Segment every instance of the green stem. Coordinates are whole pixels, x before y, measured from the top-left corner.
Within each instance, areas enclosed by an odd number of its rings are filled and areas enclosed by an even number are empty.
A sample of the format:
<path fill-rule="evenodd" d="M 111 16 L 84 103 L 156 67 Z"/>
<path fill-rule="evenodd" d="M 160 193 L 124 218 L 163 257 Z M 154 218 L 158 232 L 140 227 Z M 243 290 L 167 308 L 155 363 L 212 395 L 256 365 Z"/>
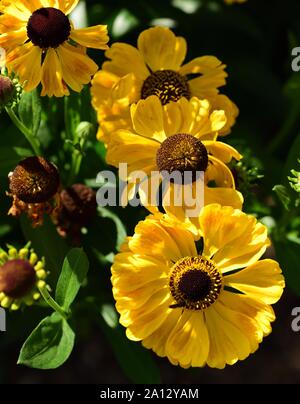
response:
<path fill-rule="evenodd" d="M 80 170 L 83 157 L 81 153 L 76 150 L 73 151 L 71 166 L 69 178 L 69 182 L 68 180 L 69 185 L 72 185 L 76 179 L 76 178 L 78 175 Z"/>
<path fill-rule="evenodd" d="M 46 286 L 42 287 L 44 288 L 39 288 L 39 290 L 42 296 L 48 305 L 55 311 L 60 314 L 63 318 L 67 320 L 68 316 L 68 313 L 60 306 L 58 304 L 51 296 L 48 291 Z"/>
<path fill-rule="evenodd" d="M 35 155 L 39 156 L 41 155 L 40 146 L 38 140 L 33 136 L 31 132 L 19 119 L 12 109 L 7 107 L 6 110 L 7 113 L 16 127 L 21 131 L 27 140 L 30 144 L 35 154 Z"/>

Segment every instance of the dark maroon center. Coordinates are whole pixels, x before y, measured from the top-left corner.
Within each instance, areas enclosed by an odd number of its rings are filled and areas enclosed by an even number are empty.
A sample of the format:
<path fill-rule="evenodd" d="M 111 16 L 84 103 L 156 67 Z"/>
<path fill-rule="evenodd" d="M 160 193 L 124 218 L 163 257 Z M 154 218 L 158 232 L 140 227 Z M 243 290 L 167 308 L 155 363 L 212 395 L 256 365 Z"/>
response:
<path fill-rule="evenodd" d="M 170 70 L 161 70 L 152 73 L 144 82 L 142 87 L 141 94 L 141 98 L 144 99 L 152 95 L 155 95 L 159 97 L 162 105 L 165 105 L 172 101 L 176 102 L 183 97 L 190 99 L 191 95 L 189 85 L 187 80 L 185 76 L 182 76 L 178 73 L 174 71 Z"/>
<path fill-rule="evenodd" d="M 10 78 L 0 75 L 0 109 L 2 104 L 3 105 L 4 105 L 8 103 L 12 98 L 14 94 L 15 90 L 15 88 Z"/>
<path fill-rule="evenodd" d="M 179 171 L 184 177 L 184 173 L 192 173 L 192 181 L 196 181 L 198 172 L 205 172 L 208 166 L 208 162 L 209 162 L 207 149 L 201 141 L 192 135 L 183 133 L 179 133 L 171 136 L 164 140 L 157 152 L 156 158 L 157 166 L 160 172 L 165 172 L 171 174 L 175 171 Z"/>
<path fill-rule="evenodd" d="M 31 264 L 27 261 L 20 259 L 16 259 L 7 261 L 4 265 L 0 267 L 0 292 L 4 292 L 8 297 L 15 298 L 20 298 L 24 296 L 32 289 L 34 285 L 36 280 L 36 276 L 35 271 Z"/>
<path fill-rule="evenodd" d="M 191 270 L 185 273 L 184 273 L 182 277 L 179 282 L 178 288 L 185 298 L 192 302 L 202 301 L 204 298 L 208 296 L 211 290 L 212 284 L 211 280 L 208 274 L 202 271 L 196 270 Z"/>
<path fill-rule="evenodd" d="M 32 43 L 40 48 L 45 49 L 50 47 L 55 48 L 59 46 L 69 38 L 71 30 L 71 26 L 68 18 L 63 12 L 58 9 L 50 7 L 45 8 L 41 8 L 33 12 L 28 22 L 27 29 L 27 34 Z"/>

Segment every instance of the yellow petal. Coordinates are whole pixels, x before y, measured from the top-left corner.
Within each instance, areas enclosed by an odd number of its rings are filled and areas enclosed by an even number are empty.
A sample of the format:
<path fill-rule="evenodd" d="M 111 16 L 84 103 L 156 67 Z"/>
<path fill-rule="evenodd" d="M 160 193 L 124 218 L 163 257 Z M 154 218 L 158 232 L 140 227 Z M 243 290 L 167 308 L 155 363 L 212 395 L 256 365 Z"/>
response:
<path fill-rule="evenodd" d="M 71 39 L 83 46 L 91 48 L 100 49 L 108 49 L 108 44 L 109 39 L 107 31 L 107 26 L 103 25 L 99 25 L 80 29 L 73 29 L 70 35 Z"/>
<path fill-rule="evenodd" d="M 204 204 L 206 205 L 213 204 L 217 203 L 223 206 L 230 206 L 236 209 L 242 209 L 243 204 L 244 200 L 242 194 L 235 189 L 227 188 L 220 187 L 214 188 L 205 187 L 204 194 Z"/>
<path fill-rule="evenodd" d="M 124 107 L 128 108 L 128 107 L 132 102 L 137 101 L 139 97 L 137 93 L 136 79 L 134 75 L 132 73 L 127 75 L 126 75 L 121 78 L 112 86 L 111 95 L 112 102 L 116 102 L 123 103 Z"/>
<path fill-rule="evenodd" d="M 181 67 L 179 71 L 180 74 L 185 75 L 195 74 L 196 78 L 189 80 L 189 83 L 191 94 L 201 99 L 205 98 L 214 97 L 218 92 L 218 88 L 226 84 L 226 80 L 227 74 L 225 71 L 226 66 L 219 60 L 213 56 L 202 56 L 204 57 L 199 57 L 193 60 Z"/>
<path fill-rule="evenodd" d="M 265 252 L 267 247 L 270 245 L 270 241 L 267 236 L 267 229 L 264 225 L 257 223 L 251 230 L 251 225 L 246 229 L 245 233 L 241 235 L 239 241 L 237 238 L 232 245 L 228 244 L 215 254 L 214 259 L 220 270 L 224 273 L 238 269 L 244 268 L 257 262 Z"/>
<path fill-rule="evenodd" d="M 114 297 L 117 301 L 116 306 L 118 313 L 124 312 L 129 313 L 129 311 L 134 310 L 140 309 L 143 305 L 147 304 L 148 300 L 157 292 L 164 288 L 168 288 L 168 278 L 160 279 L 156 279 L 150 283 L 149 281 L 144 285 L 131 291 L 125 292 L 122 287 L 122 285 L 117 285 L 115 278 L 111 278 L 114 285 Z M 119 289 L 119 294 L 116 293 Z"/>
<path fill-rule="evenodd" d="M 152 27 L 142 32 L 138 39 L 138 48 L 144 58 L 145 61 L 152 71 L 156 71 L 164 69 L 168 69 L 176 71 L 178 70 L 186 56 L 187 47 L 185 39 L 174 35 L 172 31 L 164 27 Z"/>
<path fill-rule="evenodd" d="M 17 0 L 15 1 L 6 1 L 8 2 L 3 1 L 0 5 L 0 11 L 1 13 L 10 15 L 20 20 L 20 21 L 27 22 L 31 15 L 33 10 L 33 5 L 34 3 L 29 0 Z"/>
<path fill-rule="evenodd" d="M 57 53 L 59 57 L 62 68 L 63 78 L 67 85 L 75 91 L 80 92 L 85 84 L 87 84 L 91 81 L 91 77 L 97 72 L 98 67 L 93 60 L 86 55 L 80 52 L 73 46 L 66 43 L 57 48 Z"/>
<path fill-rule="evenodd" d="M 208 141 L 208 140 L 203 142 L 209 153 L 213 155 L 215 157 L 225 163 L 229 163 L 232 159 L 233 158 L 237 160 L 241 160 L 242 156 L 238 151 L 231 146 L 222 142 L 216 141 Z"/>
<path fill-rule="evenodd" d="M 126 334 L 129 339 L 134 340 L 141 340 L 146 338 L 158 329 L 162 325 L 171 309 L 169 309 L 172 299 L 170 298 L 169 289 L 165 288 L 151 296 L 145 305 L 140 308 L 121 313 L 120 322 L 123 326 L 127 327 Z"/>
<path fill-rule="evenodd" d="M 267 236 L 267 231 L 266 227 L 257 222 L 255 218 L 229 206 L 222 206 L 217 204 L 213 204 L 204 207 L 199 217 L 199 222 L 201 231 L 204 238 L 204 249 L 203 254 L 211 259 L 212 256 L 219 269 L 226 270 L 233 265 L 241 265 L 240 268 L 244 265 L 246 259 L 257 260 L 257 256 L 262 255 L 269 243 Z"/>
<path fill-rule="evenodd" d="M 212 110 L 223 110 L 225 113 L 227 121 L 225 126 L 219 131 L 219 135 L 224 136 L 230 133 L 232 128 L 234 125 L 239 114 L 239 110 L 235 103 L 232 101 L 226 96 L 222 94 L 219 94 L 214 97 L 210 99 Z"/>
<path fill-rule="evenodd" d="M 166 228 L 172 239 L 176 241 L 180 249 L 182 257 L 191 256 L 195 256 L 197 255 L 197 251 L 194 240 L 194 235 L 193 235 L 182 226 L 180 222 L 177 226 L 177 222 L 173 222 L 169 223 L 166 219 L 165 224 Z"/>
<path fill-rule="evenodd" d="M 217 302 L 205 311 L 206 324 L 208 329 L 210 344 L 210 348 L 207 363 L 210 367 L 222 369 L 227 365 L 234 365 L 238 360 L 243 360 L 246 358 L 258 348 L 259 342 L 259 336 L 256 332 L 255 324 L 251 320 L 242 313 L 235 312 L 226 307 L 218 302 Z"/>
<path fill-rule="evenodd" d="M 13 31 L 0 35 L 0 46 L 4 48 L 7 52 L 14 48 L 25 43 L 28 38 L 27 39 L 27 34 L 26 27 L 23 27 L 18 30 L 14 31 Z"/>
<path fill-rule="evenodd" d="M 129 106 L 130 105 L 138 100 L 139 96 L 137 89 L 138 85 L 136 78 L 133 74 L 129 74 L 121 78 L 109 72 L 103 70 L 96 73 L 92 82 L 91 92 L 93 105 L 97 112 L 98 116 L 98 120 L 101 127 L 98 134 L 98 138 L 108 144 L 112 133 L 119 129 L 132 129 Z"/>
<path fill-rule="evenodd" d="M 133 171 L 143 170 L 147 176 L 149 173 L 149 169 L 155 169 L 156 165 L 156 153 L 159 147 L 159 143 L 155 141 L 138 135 L 125 130 L 119 130 L 114 133 L 110 140 L 106 158 L 108 164 L 118 167 L 120 163 L 128 163 L 128 178 L 130 178 L 130 173 Z"/>
<path fill-rule="evenodd" d="M 71 13 L 75 8 L 79 2 L 79 0 L 56 0 L 56 4 L 57 3 L 55 7 L 58 8 L 67 15 Z"/>
<path fill-rule="evenodd" d="M 104 102 L 108 102 L 109 97 L 110 97 L 113 86 L 119 81 L 119 77 L 107 71 L 99 70 L 95 75 L 92 81 L 91 91 L 93 107 L 97 110 Z"/>
<path fill-rule="evenodd" d="M 120 77 L 121 77 L 130 73 L 134 74 L 138 80 L 143 81 L 149 76 L 149 72 L 139 51 L 134 47 L 130 45 L 123 43 L 114 43 L 105 53 L 106 57 L 111 60 L 103 63 L 102 69 L 110 72 Z"/>
<path fill-rule="evenodd" d="M 176 195 L 178 191 L 176 191 L 176 185 L 170 184 L 166 193 L 163 198 L 162 204 L 165 211 L 170 218 L 177 220 L 186 228 L 193 234 L 197 237 L 199 233 L 198 223 L 197 218 L 198 220 L 198 215 L 192 215 L 188 213 L 193 209 L 197 210 L 197 206 L 186 206 L 184 196 L 183 194 L 182 199 L 183 203 L 179 204 L 173 202 L 176 200 L 175 194 Z M 184 187 L 182 187 L 182 194 L 184 191 Z M 194 191 L 191 195 L 194 196 Z M 199 206 L 201 211 L 202 206 Z M 199 200 L 197 199 L 200 204 Z"/>
<path fill-rule="evenodd" d="M 132 195 L 133 198 L 137 193 L 141 203 L 150 213 L 155 214 L 160 214 L 159 206 L 159 202 L 158 193 L 160 189 L 161 182 L 161 178 L 155 167 L 155 168 L 152 168 L 152 174 L 149 169 L 149 178 L 151 174 L 151 178 L 152 179 L 148 178 L 136 185 Z"/>
<path fill-rule="evenodd" d="M 259 300 L 248 295 L 233 293 L 226 291 L 224 291 L 220 297 L 220 301 L 227 307 L 234 311 L 242 313 L 246 316 L 255 321 L 257 329 L 257 334 L 259 342 L 261 341 L 263 337 L 270 334 L 272 330 L 271 324 L 275 319 L 275 315 L 273 310 L 271 306 Z"/>
<path fill-rule="evenodd" d="M 164 322 L 158 329 L 145 339 L 142 342 L 143 346 L 154 351 L 158 356 L 163 357 L 167 356 L 166 348 L 166 344 L 168 339 L 171 332 L 175 327 L 181 316 L 180 310 L 169 310 L 166 317 Z"/>
<path fill-rule="evenodd" d="M 165 115 L 164 122 L 165 132 L 169 135 L 177 133 L 188 133 L 193 135 L 202 140 L 209 139 L 213 139 L 217 136 L 217 132 L 225 126 L 226 122 L 226 117 L 224 111 L 212 111 L 211 105 L 208 100 L 200 100 L 193 96 L 190 100 L 183 98 L 176 102 L 171 102 L 164 106 Z"/>
<path fill-rule="evenodd" d="M 8 56 L 7 64 L 10 71 L 14 71 L 19 78 L 20 82 L 23 83 L 24 89 L 26 91 L 30 91 L 37 87 L 41 80 L 41 63 L 42 51 L 40 48 L 29 43 L 25 45 L 21 48 L 17 48 L 15 52 L 11 52 Z"/>
<path fill-rule="evenodd" d="M 50 47 L 47 51 L 45 59 L 42 66 L 42 80 L 41 78 L 42 85 L 42 89 L 41 96 L 46 96 L 46 95 L 50 97 L 54 96 L 58 97 L 62 97 L 70 94 L 66 86 L 63 82 L 62 77 L 62 70 L 61 65 L 55 50 Z"/>
<path fill-rule="evenodd" d="M 217 132 L 218 132 L 226 125 L 227 119 L 224 111 L 220 110 L 221 111 L 212 111 L 208 117 L 207 116 L 208 119 L 200 121 L 200 119 L 194 126 L 193 131 L 195 134 L 195 136 L 201 140 L 205 140 L 206 138 L 213 139 L 217 137 Z"/>
<path fill-rule="evenodd" d="M 0 16 L 0 33 L 3 34 L 13 31 L 17 31 L 21 28 L 27 29 L 26 28 L 26 22 L 21 20 L 14 16 L 9 14 L 4 14 Z"/>
<path fill-rule="evenodd" d="M 117 254 L 115 258 L 114 263 L 111 269 L 112 273 L 112 281 L 115 289 L 113 290 L 115 298 L 119 298 L 121 296 L 127 296 L 134 291 L 143 287 L 147 289 L 147 284 L 157 280 L 164 280 L 168 275 L 169 269 L 166 265 L 164 259 L 156 258 L 150 255 L 135 255 L 130 252 L 122 252 L 124 253 Z"/>
<path fill-rule="evenodd" d="M 184 311 L 180 317 L 179 321 L 171 332 L 166 345 L 166 353 L 172 363 L 176 363 L 185 368 L 192 366 L 195 367 L 201 367 L 205 365 L 209 351 L 209 340 L 207 328 L 204 319 L 202 310 L 198 312 L 188 311 Z M 174 309 L 179 311 L 182 309 Z"/>
<path fill-rule="evenodd" d="M 131 125 L 131 121 L 130 114 L 128 109 L 120 113 L 119 112 L 115 115 L 111 109 L 108 108 L 107 115 L 103 116 L 102 111 L 102 106 L 99 114 L 98 112 L 98 121 L 100 125 L 97 135 L 97 138 L 103 142 L 108 145 L 113 137 L 112 135 L 117 131 L 121 129 L 125 129 L 133 131 Z"/>
<path fill-rule="evenodd" d="M 160 257 L 168 262 L 170 261 L 174 263 L 183 257 L 197 254 L 196 253 L 194 239 L 192 234 L 181 226 L 171 230 L 166 222 L 161 222 L 157 216 L 148 216 L 146 220 L 139 223 L 136 227 L 134 236 L 130 239 L 129 244 L 130 249 L 135 253 L 142 254 L 149 254 L 150 250 L 153 257 Z"/>
<path fill-rule="evenodd" d="M 226 276 L 225 279 L 226 285 L 230 286 L 239 290 L 251 297 L 262 301 L 267 304 L 274 304 L 279 300 L 282 294 L 285 284 L 279 264 L 275 261 L 270 259 L 266 259 L 257 262 L 234 274 Z"/>
<path fill-rule="evenodd" d="M 164 124 L 165 130 L 168 135 L 172 135 L 178 133 L 187 133 L 195 135 L 201 131 L 202 127 L 206 125 L 209 118 L 210 103 L 206 100 L 199 100 L 193 97 L 190 101 L 185 98 L 181 98 L 178 102 L 171 102 L 164 106 L 165 115 L 164 118 Z"/>
<path fill-rule="evenodd" d="M 145 100 L 140 100 L 138 103 L 131 106 L 131 114 L 133 127 L 136 132 L 140 135 L 154 140 L 160 143 L 164 141 L 166 137 L 164 130 L 163 109 L 160 101 L 158 97 L 154 96 L 150 96 Z"/>
<path fill-rule="evenodd" d="M 215 157 L 210 154 L 209 157 L 209 164 L 207 169 L 205 173 L 205 181 L 207 185 L 210 181 L 211 181 L 215 182 L 218 187 L 235 188 L 235 183 L 234 178 L 230 169 L 222 161 Z M 203 142 L 204 144 L 205 146 L 205 142 Z"/>
<path fill-rule="evenodd" d="M 189 101 L 185 98 L 181 98 L 178 102 L 170 102 L 163 107 L 164 113 L 163 115 L 164 123 L 163 125 L 166 136 L 171 136 L 178 133 L 192 133 L 190 130 L 193 120 L 191 113 L 191 109 Z"/>

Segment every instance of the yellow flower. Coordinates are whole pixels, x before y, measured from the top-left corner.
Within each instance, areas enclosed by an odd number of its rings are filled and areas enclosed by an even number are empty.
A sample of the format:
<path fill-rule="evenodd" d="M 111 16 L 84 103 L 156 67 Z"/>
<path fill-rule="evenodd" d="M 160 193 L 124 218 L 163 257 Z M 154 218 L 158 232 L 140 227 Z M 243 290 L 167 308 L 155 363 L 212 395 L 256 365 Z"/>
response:
<path fill-rule="evenodd" d="M 141 341 L 145 347 L 153 350 L 157 355 L 168 358 L 172 364 L 186 368 L 207 366 L 223 369 L 226 364 L 231 365 L 255 352 L 265 336 L 271 333 L 271 323 L 276 319 L 271 305 L 280 299 L 284 286 L 284 279 L 277 261 L 269 259 L 259 260 L 269 244 L 266 227 L 256 221 L 256 219 L 230 207 L 222 207 L 216 204 L 204 207 L 198 219 L 198 226 L 201 237 L 197 243 L 192 234 L 179 222 L 175 222 L 162 215 L 151 215 L 137 225 L 134 236 L 127 239 L 112 265 L 112 276 L 113 292 L 122 325 L 127 328 L 126 333 L 128 338 L 134 341 Z M 199 251 L 200 240 L 204 243 Z"/>
<path fill-rule="evenodd" d="M 134 103 L 151 95 L 158 95 L 163 105 L 171 101 L 176 101 L 183 97 L 189 98 L 195 96 L 201 99 L 209 99 L 215 109 L 225 109 L 228 119 L 227 126 L 222 129 L 222 134 L 228 134 L 238 114 L 238 109 L 225 95 L 220 96 L 218 88 L 225 84 L 227 75 L 224 64 L 214 56 L 208 56 L 198 57 L 183 65 L 187 50 L 187 44 L 184 38 L 176 36 L 170 29 L 163 27 L 152 27 L 142 32 L 138 39 L 137 48 L 125 43 L 115 43 L 106 53 L 108 60 L 103 65 L 102 69 L 94 77 L 91 90 L 94 108 L 96 109 L 101 126 L 98 135 L 101 140 L 107 141 L 112 130 L 120 128 L 130 129 L 130 121 L 129 106 Z"/>
<path fill-rule="evenodd" d="M 44 288 L 46 285 L 45 279 L 47 275 L 45 269 L 45 264 L 44 259 L 39 260 L 32 248 L 31 250 L 29 244 L 19 251 L 10 245 L 8 252 L 0 249 L 0 306 L 14 310 L 18 310 L 22 304 L 31 305 L 41 297 L 38 288 Z"/>
<path fill-rule="evenodd" d="M 86 54 L 86 47 L 101 49 L 107 49 L 108 36 L 106 26 L 102 25 L 83 29 L 75 29 L 67 16 L 76 6 L 79 0 L 17 0 L 12 1 L 2 0 L 0 4 L 0 44 L 7 52 L 6 66 L 10 72 L 14 72 L 24 86 L 25 91 L 31 91 L 42 83 L 42 95 L 61 97 L 69 94 L 68 86 L 75 91 L 80 92 L 84 84 L 88 83 L 99 68 Z"/>
<path fill-rule="evenodd" d="M 204 171 L 204 204 L 215 203 L 242 208 L 243 196 L 236 190 L 233 176 L 226 164 L 234 158 L 238 160 L 242 157 L 234 148 L 222 142 L 216 140 L 218 133 L 226 124 L 226 118 L 223 110 L 212 111 L 210 103 L 206 100 L 200 100 L 194 97 L 189 100 L 182 98 L 176 102 L 171 102 L 163 106 L 157 96 L 150 96 L 146 100 L 142 100 L 131 106 L 131 114 L 133 130 L 119 130 L 112 134 L 107 151 L 107 162 L 117 167 L 122 163 L 128 163 L 128 177 L 122 179 L 134 184 L 134 172 L 141 170 L 149 177 L 154 177 L 154 173 L 166 171 L 170 174 L 175 171 L 179 171 L 183 176 L 187 171 L 193 174 L 192 187 L 196 187 L 195 174 L 200 171 Z M 178 217 L 185 216 L 184 206 L 164 206 L 166 210 Z M 144 205 L 152 212 L 156 210 L 154 206 L 150 206 L 150 202 L 153 195 L 149 192 L 148 199 L 143 200 Z M 140 191 L 143 192 L 143 179 L 140 183 Z M 172 193 L 173 185 L 170 185 Z"/>

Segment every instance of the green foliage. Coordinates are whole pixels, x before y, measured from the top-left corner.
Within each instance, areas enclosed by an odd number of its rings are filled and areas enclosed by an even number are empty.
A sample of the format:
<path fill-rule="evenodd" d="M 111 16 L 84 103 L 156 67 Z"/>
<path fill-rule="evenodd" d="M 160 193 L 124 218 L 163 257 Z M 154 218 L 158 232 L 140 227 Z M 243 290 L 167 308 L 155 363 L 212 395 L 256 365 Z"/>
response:
<path fill-rule="evenodd" d="M 291 199 L 291 197 L 288 189 L 283 185 L 278 185 L 274 186 L 273 190 L 277 195 L 280 201 L 285 209 L 288 210 L 290 209 Z"/>
<path fill-rule="evenodd" d="M 294 202 L 294 205 L 297 209 L 300 205 L 300 172 L 292 169 L 291 171 L 291 175 L 293 176 L 288 176 L 289 183 L 290 187 L 298 194 L 295 198 L 295 194 L 294 196 L 295 200 Z M 297 161 L 300 162 L 300 160 Z"/>
<path fill-rule="evenodd" d="M 87 275 L 89 264 L 87 257 L 82 248 L 77 248 L 71 250 L 66 257 L 64 261 L 61 273 L 57 284 L 55 297 L 56 301 L 63 309 L 67 311 L 70 307 L 76 297 L 79 290 Z"/>
<path fill-rule="evenodd" d="M 34 137 L 36 137 L 40 127 L 42 112 L 42 107 L 40 99 L 37 90 L 29 92 L 25 92 L 22 94 L 20 102 L 18 106 L 18 111 L 19 117 L 21 121 L 31 132 Z"/>
<path fill-rule="evenodd" d="M 42 320 L 39 325 L 35 328 L 22 347 L 18 361 L 18 364 L 22 364 L 37 369 L 54 369 L 62 365 L 69 357 L 73 349 L 75 339 L 75 335 L 66 320 L 61 317 L 58 313 L 53 313 L 52 315 Z"/>
<path fill-rule="evenodd" d="M 26 240 L 31 240 L 32 246 L 38 255 L 42 257 L 45 257 L 46 261 L 47 268 L 50 272 L 50 276 L 53 281 L 56 281 L 59 275 L 59 271 L 62 265 L 69 248 L 67 244 L 58 234 L 55 227 L 49 218 L 45 218 L 44 224 L 37 228 L 32 228 L 30 220 L 26 216 L 22 216 L 20 220 L 22 230 Z"/>
<path fill-rule="evenodd" d="M 118 316 L 113 306 L 108 304 L 106 304 L 101 306 L 99 312 L 101 315 L 102 320 L 100 324 L 108 340 L 112 346 L 114 352 L 119 363 L 127 377 L 135 383 L 140 384 L 152 384 L 161 383 L 160 378 L 159 371 L 154 361 L 150 352 L 142 348 L 142 346 L 126 339 L 125 332 L 118 323 Z"/>
<path fill-rule="evenodd" d="M 40 290 L 46 302 L 56 311 L 52 315 L 43 319 L 26 340 L 20 352 L 18 363 L 34 368 L 41 369 L 54 369 L 62 365 L 69 357 L 74 347 L 75 335 L 66 318 L 70 315 L 69 309 L 76 297 L 87 275 L 89 266 L 89 262 L 82 248 L 76 248 L 71 250 L 65 258 L 59 279 L 56 288 L 56 302 L 52 299 L 47 290 Z"/>

